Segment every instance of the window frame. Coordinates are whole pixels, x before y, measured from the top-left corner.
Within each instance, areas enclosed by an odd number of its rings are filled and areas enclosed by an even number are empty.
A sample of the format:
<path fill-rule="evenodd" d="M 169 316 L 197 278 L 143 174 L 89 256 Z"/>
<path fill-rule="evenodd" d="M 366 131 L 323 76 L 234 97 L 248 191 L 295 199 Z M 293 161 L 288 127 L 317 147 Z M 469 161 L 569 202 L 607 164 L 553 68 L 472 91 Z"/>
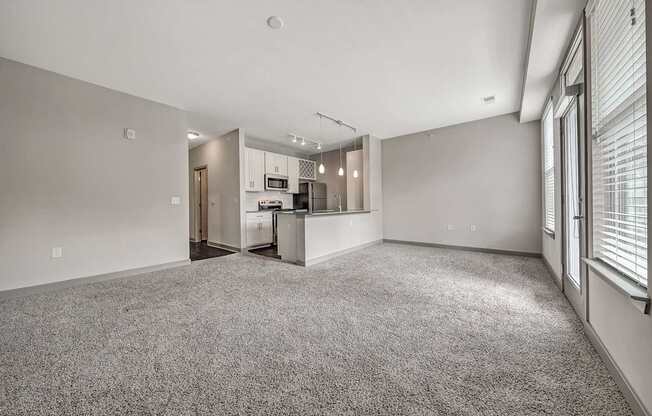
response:
<path fill-rule="evenodd" d="M 557 220 L 556 215 L 556 192 L 557 188 L 556 183 L 555 166 L 556 168 L 555 159 L 554 108 L 552 98 L 549 98 L 544 109 L 541 121 L 542 152 L 542 216 L 543 232 L 551 238 L 555 240 L 555 232 Z M 547 196 L 548 192 L 547 185 L 547 176 L 549 170 L 552 175 L 552 201 L 550 201 L 552 205 L 552 229 L 547 222 L 548 216 L 548 205 Z M 550 143 L 547 143 L 546 136 L 546 124 L 548 121 L 549 116 Z M 547 154 L 551 155 L 550 168 L 547 168 Z M 549 154 L 547 151 L 548 145 L 551 149 Z"/>

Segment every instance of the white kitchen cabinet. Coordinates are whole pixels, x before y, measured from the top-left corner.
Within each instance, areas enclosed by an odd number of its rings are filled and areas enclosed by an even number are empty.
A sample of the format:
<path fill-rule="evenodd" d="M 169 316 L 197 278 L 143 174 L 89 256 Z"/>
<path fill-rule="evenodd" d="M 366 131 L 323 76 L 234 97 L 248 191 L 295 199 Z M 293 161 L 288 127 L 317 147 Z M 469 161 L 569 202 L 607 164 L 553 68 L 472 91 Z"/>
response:
<path fill-rule="evenodd" d="M 264 191 L 265 160 L 265 152 L 257 149 L 245 148 L 245 170 L 246 174 L 245 181 L 245 190 L 252 192 L 260 192 Z"/>
<path fill-rule="evenodd" d="M 287 193 L 299 193 L 299 159 L 297 158 L 288 156 L 287 159 L 288 186 Z"/>
<path fill-rule="evenodd" d="M 266 174 L 286 176 L 288 175 L 288 156 L 278 154 L 269 152 L 265 152 L 265 172 Z"/>
<path fill-rule="evenodd" d="M 273 241 L 272 212 L 268 211 L 269 212 L 261 212 L 247 213 L 246 225 L 246 229 L 247 247 L 271 244 Z"/>

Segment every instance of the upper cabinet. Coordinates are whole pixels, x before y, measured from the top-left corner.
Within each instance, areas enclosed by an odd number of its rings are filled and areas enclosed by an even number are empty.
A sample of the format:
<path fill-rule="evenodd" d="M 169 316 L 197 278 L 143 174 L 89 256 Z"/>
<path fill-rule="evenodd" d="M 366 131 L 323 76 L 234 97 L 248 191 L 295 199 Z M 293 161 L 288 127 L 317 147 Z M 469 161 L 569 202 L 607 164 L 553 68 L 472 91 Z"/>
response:
<path fill-rule="evenodd" d="M 288 176 L 288 157 L 283 155 L 267 152 L 265 152 L 265 173 L 275 175 Z"/>
<path fill-rule="evenodd" d="M 309 160 L 259 150 L 245 147 L 245 191 L 252 192 L 261 192 L 265 191 L 265 174 L 288 177 L 288 188 L 287 193 L 299 193 L 299 180 L 316 180 L 317 173 L 316 162 Z"/>
<path fill-rule="evenodd" d="M 245 190 L 248 191 L 255 192 L 264 191 L 265 160 L 265 152 L 257 149 L 245 148 L 245 170 L 246 174 L 245 183 Z"/>
<path fill-rule="evenodd" d="M 300 159 L 293 157 L 287 156 L 288 178 L 288 186 L 287 193 L 299 193 L 299 165 Z"/>

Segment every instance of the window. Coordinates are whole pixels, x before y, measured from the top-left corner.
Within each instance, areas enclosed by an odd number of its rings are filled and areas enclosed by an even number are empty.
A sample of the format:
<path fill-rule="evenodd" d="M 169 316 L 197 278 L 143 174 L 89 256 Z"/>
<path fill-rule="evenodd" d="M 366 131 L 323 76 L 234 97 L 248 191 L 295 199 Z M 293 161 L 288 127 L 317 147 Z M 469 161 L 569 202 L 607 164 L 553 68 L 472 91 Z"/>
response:
<path fill-rule="evenodd" d="M 640 284 L 647 287 L 647 151 L 646 96 L 645 0 L 597 0 L 588 8 L 590 21 L 591 102 L 592 120 L 592 210 L 593 256 Z"/>
<path fill-rule="evenodd" d="M 554 124 L 552 106 L 552 101 L 548 102 L 542 120 L 543 154 L 544 158 L 543 165 L 544 199 L 543 219 L 544 229 L 549 233 L 554 234 L 555 228 L 555 184 L 554 161 Z"/>

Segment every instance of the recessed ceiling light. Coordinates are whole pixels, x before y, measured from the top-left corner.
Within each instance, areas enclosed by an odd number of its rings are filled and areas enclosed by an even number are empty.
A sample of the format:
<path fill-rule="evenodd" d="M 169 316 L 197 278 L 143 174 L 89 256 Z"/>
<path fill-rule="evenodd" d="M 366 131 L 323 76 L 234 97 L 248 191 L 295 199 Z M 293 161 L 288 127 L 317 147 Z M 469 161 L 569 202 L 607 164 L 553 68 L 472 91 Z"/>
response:
<path fill-rule="evenodd" d="M 270 16 L 267 20 L 267 24 L 270 28 L 275 29 L 280 29 L 284 26 L 284 22 L 283 21 L 280 17 L 276 16 Z"/>
<path fill-rule="evenodd" d="M 496 98 L 496 97 L 492 95 L 493 96 L 487 96 L 482 98 L 481 100 L 483 104 L 492 104 L 495 102 Z"/>
<path fill-rule="evenodd" d="M 190 131 L 187 133 L 187 137 L 189 140 L 193 140 L 196 139 L 200 137 L 200 134 L 198 132 Z"/>

